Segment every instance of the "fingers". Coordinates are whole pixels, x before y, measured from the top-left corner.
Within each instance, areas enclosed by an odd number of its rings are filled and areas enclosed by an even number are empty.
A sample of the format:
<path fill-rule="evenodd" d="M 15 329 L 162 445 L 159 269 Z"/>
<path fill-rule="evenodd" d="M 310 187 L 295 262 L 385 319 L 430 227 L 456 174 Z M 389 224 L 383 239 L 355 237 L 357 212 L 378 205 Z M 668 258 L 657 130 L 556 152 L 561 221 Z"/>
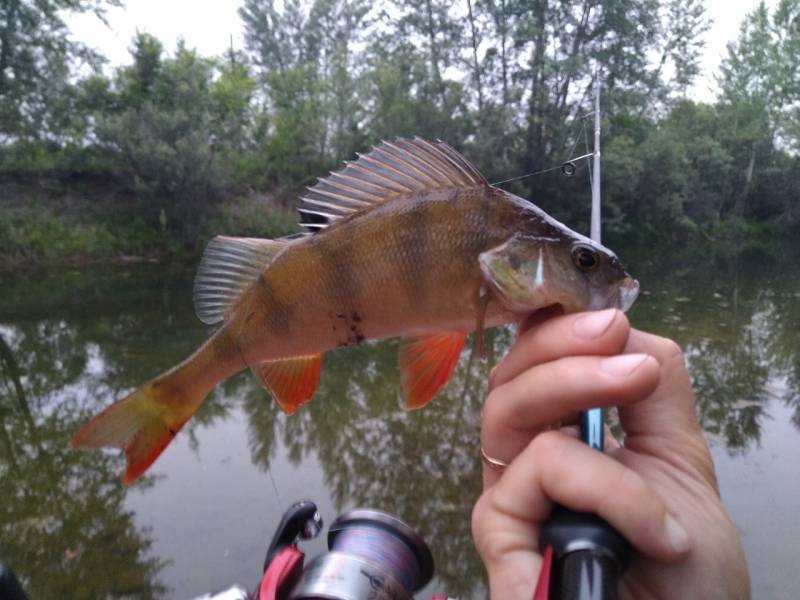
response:
<path fill-rule="evenodd" d="M 594 451 L 575 439 L 559 432 L 546 432 L 535 438 L 508 468 L 498 483 L 486 490 L 476 505 L 473 515 L 473 533 L 477 548 L 492 578 L 492 592 L 505 590 L 504 598 L 530 598 L 532 587 L 527 588 L 527 597 L 519 592 L 521 584 L 512 578 L 510 564 L 518 571 L 526 561 L 528 571 L 539 571 L 538 536 L 541 525 L 549 515 L 555 502 L 578 511 L 598 514 L 616 528 L 642 553 L 657 560 L 672 561 L 688 552 L 691 542 L 688 534 L 673 516 L 668 515 L 662 500 L 638 474 L 604 454 Z"/>
<path fill-rule="evenodd" d="M 490 377 L 490 389 L 500 386 L 534 365 L 567 356 L 582 355 L 609 355 L 621 352 L 625 346 L 630 328 L 627 319 L 623 313 L 614 309 L 601 311 L 573 314 L 552 318 L 527 330 L 522 326 L 520 330 L 524 332 L 508 354 L 494 369 Z"/>
<path fill-rule="evenodd" d="M 625 352 L 646 352 L 654 357 L 660 365 L 660 383 L 655 391 L 640 401 L 619 408 L 620 421 L 626 434 L 626 446 L 634 451 L 663 457 L 668 456 L 674 461 L 678 456 L 684 464 L 692 465 L 706 481 L 716 488 L 716 478 L 709 451 L 698 420 L 692 387 L 681 348 L 672 340 L 636 330 L 632 330 L 625 348 Z"/>
<path fill-rule="evenodd" d="M 693 393 L 689 376 L 681 349 L 674 341 L 637 330 L 632 330 L 625 348 L 625 352 L 645 352 L 651 355 L 659 362 L 662 375 L 662 383 L 656 394 L 640 403 L 620 411 L 620 417 L 626 432 L 631 435 L 647 435 L 655 433 L 662 435 L 671 431 L 684 432 L 688 427 L 693 430 L 698 428 Z"/>
<path fill-rule="evenodd" d="M 659 383 L 659 366 L 656 360 L 647 354 L 630 354 L 610 357 L 584 356 L 567 357 L 536 365 L 491 391 L 484 404 L 481 433 L 481 445 L 488 456 L 509 463 L 530 443 L 531 438 L 554 422 L 566 421 L 580 411 L 595 407 L 619 406 L 638 401 L 652 392 Z M 484 472 L 484 485 L 491 485 L 500 477 L 498 471 L 487 468 Z"/>

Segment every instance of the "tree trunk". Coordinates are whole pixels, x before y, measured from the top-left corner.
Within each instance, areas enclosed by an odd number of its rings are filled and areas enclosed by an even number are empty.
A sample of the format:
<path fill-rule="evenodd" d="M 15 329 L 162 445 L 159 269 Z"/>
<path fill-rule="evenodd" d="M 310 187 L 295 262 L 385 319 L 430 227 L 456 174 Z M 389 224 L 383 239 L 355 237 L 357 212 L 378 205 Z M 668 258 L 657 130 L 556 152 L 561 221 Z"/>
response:
<path fill-rule="evenodd" d="M 16 22 L 17 18 L 16 14 L 19 2 L 12 1 L 7 4 L 7 10 L 6 21 L 0 33 L 0 96 L 4 95 L 6 91 L 6 71 L 9 67 L 11 63 L 13 51 L 11 37 L 16 27 Z"/>
<path fill-rule="evenodd" d="M 501 59 L 502 81 L 502 92 L 503 108 L 506 109 L 509 103 L 507 78 L 508 64 L 506 47 L 507 41 L 507 25 L 506 0 L 501 0 L 501 16 L 502 20 L 501 37 Z"/>
<path fill-rule="evenodd" d="M 535 18 L 537 33 L 531 61 L 531 70 L 530 93 L 527 120 L 526 153 L 526 163 L 523 168 L 532 171 L 541 169 L 545 158 L 544 153 L 544 121 L 547 96 L 545 85 L 546 72 L 545 67 L 545 57 L 546 39 L 545 18 L 547 10 L 547 0 L 537 0 L 534 5 Z M 536 178 L 530 178 L 530 186 L 533 197 L 540 186 L 540 180 Z"/>
<path fill-rule="evenodd" d="M 482 112 L 483 106 L 483 99 L 481 73 L 478 58 L 477 46 L 478 46 L 474 17 L 472 9 L 472 4 L 471 0 L 467 0 L 468 13 L 471 31 L 471 39 L 473 55 L 473 75 L 477 92 L 478 100 L 478 110 Z"/>
<path fill-rule="evenodd" d="M 427 31 L 430 47 L 430 56 L 435 88 L 441 104 L 441 108 L 445 108 L 445 96 L 443 82 L 439 65 L 440 59 L 438 45 L 436 39 L 436 31 L 433 20 L 433 12 L 431 0 L 426 0 L 427 24 Z"/>
<path fill-rule="evenodd" d="M 747 198 L 748 198 L 752 182 L 756 155 L 755 142 L 753 142 L 751 146 L 748 165 L 745 171 L 745 181 L 743 186 L 736 198 L 734 206 L 734 215 L 738 217 L 743 217 L 747 204 Z"/>

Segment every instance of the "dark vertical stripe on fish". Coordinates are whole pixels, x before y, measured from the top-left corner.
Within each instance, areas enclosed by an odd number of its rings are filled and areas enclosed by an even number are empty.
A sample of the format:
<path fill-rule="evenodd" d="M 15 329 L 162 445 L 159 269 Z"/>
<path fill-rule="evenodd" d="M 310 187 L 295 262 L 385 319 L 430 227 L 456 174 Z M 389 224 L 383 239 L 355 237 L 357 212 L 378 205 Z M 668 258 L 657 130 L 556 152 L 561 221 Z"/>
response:
<path fill-rule="evenodd" d="M 398 250 L 402 255 L 398 257 L 404 276 L 404 286 L 409 301 L 416 311 L 428 307 L 429 295 L 431 288 L 428 278 L 435 273 L 428 268 L 429 250 L 434 233 L 435 225 L 432 221 L 436 218 L 434 208 L 436 204 L 419 202 L 412 209 L 401 215 L 397 230 L 399 234 L 399 246 Z"/>
<path fill-rule="evenodd" d="M 288 335 L 290 328 L 293 310 L 292 306 L 282 301 L 277 295 L 268 275 L 262 273 L 259 278 L 258 286 L 260 298 L 259 299 L 262 304 L 264 316 L 265 326 L 269 332 L 278 335 Z M 250 326 L 247 322 L 251 315 L 245 315 L 245 327 Z M 255 311 L 255 306 L 250 309 Z"/>
<path fill-rule="evenodd" d="M 349 322 L 349 315 L 354 312 L 358 312 L 361 306 L 361 287 L 357 275 L 353 270 L 354 258 L 357 249 L 354 245 L 354 238 L 341 236 L 337 239 L 337 243 L 333 244 L 325 237 L 319 237 L 314 245 L 314 250 L 318 253 L 322 267 L 325 289 L 336 313 L 336 318 L 342 320 L 342 325 Z"/>
<path fill-rule="evenodd" d="M 468 194 L 472 197 L 468 199 L 459 199 L 463 204 L 478 205 L 471 211 L 472 215 L 469 224 L 469 230 L 466 234 L 465 241 L 468 247 L 462 254 L 463 260 L 461 265 L 463 276 L 468 279 L 474 276 L 478 268 L 476 257 L 480 252 L 484 251 L 485 239 L 488 228 L 493 226 L 493 222 L 497 211 L 492 210 L 491 197 L 487 197 L 486 192 L 482 189 L 463 192 L 460 194 Z"/>

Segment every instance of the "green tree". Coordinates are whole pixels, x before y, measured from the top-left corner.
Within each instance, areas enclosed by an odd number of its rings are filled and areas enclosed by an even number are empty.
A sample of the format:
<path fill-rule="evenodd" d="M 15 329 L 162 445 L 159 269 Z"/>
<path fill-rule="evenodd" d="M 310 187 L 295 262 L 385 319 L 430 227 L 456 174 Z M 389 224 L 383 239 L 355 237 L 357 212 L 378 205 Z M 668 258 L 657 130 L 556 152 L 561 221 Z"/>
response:
<path fill-rule="evenodd" d="M 71 39 L 63 17 L 65 12 L 95 12 L 101 19 L 106 6 L 120 6 L 119 0 L 43 0 L 35 2 L 25 2 L 21 0 L 1 0 L 0 5 L 0 143 L 12 141 L 59 141 L 69 129 L 69 78 L 79 62 L 95 66 L 99 65 L 100 57 L 82 44 Z"/>
<path fill-rule="evenodd" d="M 321 85 L 318 67 L 319 50 L 317 42 L 307 31 L 308 16 L 298 0 L 288 1 L 280 12 L 272 0 L 247 0 L 239 11 L 245 27 L 245 44 L 249 58 L 256 68 L 262 88 L 260 117 L 262 125 L 260 148 L 261 162 L 272 180 L 280 184 L 296 183 L 310 177 L 323 160 L 320 150 L 320 135 L 323 130 L 321 114 Z"/>
<path fill-rule="evenodd" d="M 590 111 L 597 67 L 603 84 L 603 113 L 615 117 L 617 126 L 613 132 L 603 125 L 607 136 L 639 134 L 623 131 L 620 125 L 630 123 L 652 127 L 653 120 L 666 113 L 681 96 L 696 73 L 703 32 L 708 28 L 702 1 L 636 2 L 625 0 L 599 3 L 587 0 L 521 2 L 517 0 L 481 0 L 470 6 L 468 42 L 462 45 L 462 62 L 472 62 L 470 82 L 478 82 L 468 88 L 469 104 L 483 107 L 474 117 L 476 131 L 467 148 L 491 179 L 504 179 L 558 165 L 572 153 L 585 152 L 580 117 Z M 509 187 L 543 205 L 574 225 L 584 220 L 583 205 L 568 200 L 586 189 L 584 176 L 568 183 L 554 175 L 530 178 Z"/>
<path fill-rule="evenodd" d="M 248 0 L 240 10 L 245 29 L 245 40 L 249 58 L 256 67 L 262 87 L 262 161 L 273 180 L 283 185 L 304 182 L 321 170 L 353 156 L 366 142 L 362 129 L 365 107 L 362 88 L 364 68 L 355 49 L 364 39 L 364 33 L 369 27 L 369 4 L 363 0 L 316 0 L 304 6 L 299 2 L 287 2 L 280 12 L 271 0 Z"/>
<path fill-rule="evenodd" d="M 751 195 L 762 165 L 767 166 L 774 160 L 776 147 L 800 149 L 798 133 L 798 103 L 800 99 L 800 71 L 796 58 L 800 45 L 800 2 L 796 0 L 782 0 L 772 14 L 763 1 L 757 8 L 747 15 L 741 26 L 737 40 L 728 44 L 728 56 L 723 60 L 719 80 L 721 109 L 732 124 L 727 134 L 732 137 L 731 144 L 739 149 L 735 158 L 739 174 L 736 179 L 734 214 L 740 218 L 748 214 Z"/>
<path fill-rule="evenodd" d="M 233 55 L 226 61 L 204 58 L 180 43 L 173 57 L 165 57 L 160 43 L 148 34 L 138 34 L 132 50 L 133 64 L 117 70 L 106 99 L 97 115 L 96 133 L 99 145 L 109 153 L 124 182 L 144 200 L 149 220 L 157 220 L 163 210 L 169 227 L 191 238 L 202 223 L 201 215 L 213 209 L 213 203 L 228 194 L 235 182 L 232 178 L 232 166 L 238 155 L 248 147 L 251 103 L 254 85 L 245 68 Z"/>

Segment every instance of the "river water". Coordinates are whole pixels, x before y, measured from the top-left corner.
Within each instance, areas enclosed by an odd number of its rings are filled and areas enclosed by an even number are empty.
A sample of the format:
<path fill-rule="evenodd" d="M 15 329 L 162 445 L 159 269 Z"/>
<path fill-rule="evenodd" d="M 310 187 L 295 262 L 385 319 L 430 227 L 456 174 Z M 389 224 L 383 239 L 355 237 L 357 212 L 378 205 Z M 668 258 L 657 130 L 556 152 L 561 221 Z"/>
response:
<path fill-rule="evenodd" d="M 487 335 L 487 360 L 471 359 L 467 348 L 449 385 L 426 409 L 409 414 L 401 409 L 395 341 L 365 344 L 328 353 L 317 397 L 290 419 L 284 416 L 249 374 L 240 374 L 219 387 L 141 482 L 127 489 L 118 483 L 124 464 L 118 453 L 70 451 L 66 441 L 87 416 L 184 357 L 206 337 L 208 330 L 194 317 L 191 301 L 192 271 L 181 266 L 135 265 L 0 275 L 0 559 L 12 564 L 33 598 L 187 598 L 237 582 L 251 588 L 257 582 L 266 547 L 285 507 L 298 498 L 314 499 L 327 523 L 345 509 L 367 505 L 396 513 L 420 532 L 433 549 L 438 576 L 425 592 L 439 591 L 466 598 L 485 597 L 485 578 L 469 534 L 470 511 L 480 489 L 479 421 L 488 370 L 508 348 L 514 333 L 501 328 Z M 641 250 L 626 256 L 644 291 L 629 316 L 636 326 L 675 338 L 685 348 L 697 394 L 699 415 L 712 445 L 724 500 L 741 532 L 750 564 L 755 598 L 788 599 L 798 596 L 796 542 L 800 540 L 798 456 L 800 442 L 800 261 L 760 254 L 667 261 Z M 312 556 L 324 550 L 323 540 L 303 546 Z"/>

